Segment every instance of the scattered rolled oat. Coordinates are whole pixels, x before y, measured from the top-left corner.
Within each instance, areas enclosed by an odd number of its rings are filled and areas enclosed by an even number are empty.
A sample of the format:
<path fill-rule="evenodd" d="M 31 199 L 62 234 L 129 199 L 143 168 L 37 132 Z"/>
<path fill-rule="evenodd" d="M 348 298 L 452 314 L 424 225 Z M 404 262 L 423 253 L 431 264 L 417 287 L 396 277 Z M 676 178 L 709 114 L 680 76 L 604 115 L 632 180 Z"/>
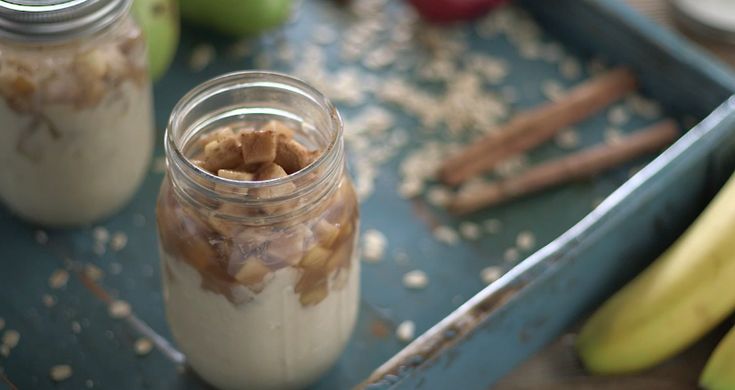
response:
<path fill-rule="evenodd" d="M 518 234 L 516 240 L 516 244 L 519 249 L 523 250 L 527 250 L 532 249 L 535 245 L 535 237 L 533 233 L 529 231 L 523 231 Z"/>
<path fill-rule="evenodd" d="M 410 289 L 421 289 L 425 288 L 428 284 L 429 280 L 427 275 L 423 271 L 419 270 L 414 270 L 407 273 L 403 275 L 403 282 L 404 286 Z"/>
<path fill-rule="evenodd" d="M 403 196 L 417 194 L 423 190 L 424 183 L 434 177 L 441 161 L 458 148 L 457 144 L 447 144 L 435 141 L 430 141 L 422 144 L 420 147 L 409 152 L 400 164 L 400 170 L 402 181 L 411 184 L 400 184 L 408 188 L 399 189 Z"/>
<path fill-rule="evenodd" d="M 495 173 L 503 178 L 507 178 L 514 177 L 527 168 L 528 164 L 527 155 L 521 154 L 506 159 L 500 163 L 495 167 Z M 470 181 L 473 179 L 470 179 L 464 184 L 462 188 L 465 189 L 471 185 Z M 483 178 L 478 177 L 478 182 L 482 184 Z"/>
<path fill-rule="evenodd" d="M 190 56 L 188 64 L 190 69 L 195 72 L 199 72 L 205 68 L 215 59 L 216 53 L 214 46 L 210 44 L 200 44 L 195 47 L 192 51 Z"/>
<path fill-rule="evenodd" d="M 408 178 L 400 183 L 398 190 L 399 195 L 404 198 L 408 199 L 413 198 L 418 196 L 422 193 L 424 185 L 422 181 L 412 178 Z"/>
<path fill-rule="evenodd" d="M 579 145 L 579 136 L 576 130 L 571 128 L 567 128 L 559 132 L 555 137 L 555 142 L 560 148 L 567 149 L 573 149 Z"/>
<path fill-rule="evenodd" d="M 561 83 L 555 80 L 544 80 L 541 85 L 541 90 L 545 97 L 552 101 L 557 101 L 561 99 L 565 96 L 565 92 L 564 88 Z"/>
<path fill-rule="evenodd" d="M 86 277 L 90 279 L 95 281 L 99 280 L 104 276 L 104 272 L 97 266 L 93 264 L 89 263 L 85 265 L 85 267 L 84 272 Z"/>
<path fill-rule="evenodd" d="M 630 117 L 628 112 L 624 106 L 619 105 L 610 109 L 607 114 L 607 118 L 609 123 L 614 126 L 619 126 L 623 125 L 629 121 Z"/>
<path fill-rule="evenodd" d="M 110 248 L 114 251 L 121 251 L 127 245 L 128 239 L 127 235 L 123 232 L 118 231 L 114 233 L 111 237 L 110 242 Z"/>
<path fill-rule="evenodd" d="M 11 350 L 7 345 L 1 344 L 0 345 L 0 356 L 7 357 L 5 358 L 9 357 Z"/>
<path fill-rule="evenodd" d="M 385 79 L 375 95 L 383 101 L 397 105 L 404 111 L 414 116 L 428 132 L 436 129 L 444 123 L 450 135 L 459 135 L 469 131 L 486 132 L 505 119 L 509 112 L 509 107 L 501 97 L 485 88 L 483 79 L 475 73 L 470 71 L 454 71 L 454 63 L 446 61 L 449 66 L 444 75 L 433 78 L 452 81 L 446 83 L 446 92 L 438 96 L 427 92 L 403 79 L 395 77 Z"/>
<path fill-rule="evenodd" d="M 504 260 L 507 262 L 514 262 L 518 260 L 519 258 L 519 253 L 517 249 L 515 248 L 508 248 L 504 253 Z"/>
<path fill-rule="evenodd" d="M 106 244 L 110 239 L 110 234 L 107 228 L 106 228 L 102 226 L 97 226 L 92 230 L 92 234 L 93 238 L 96 242 L 100 242 L 104 244 Z"/>
<path fill-rule="evenodd" d="M 427 192 L 427 202 L 435 206 L 441 207 L 445 206 L 449 203 L 452 198 L 451 191 L 444 187 L 440 186 L 435 186 L 430 188 Z"/>
<path fill-rule="evenodd" d="M 56 303 L 56 298 L 53 296 L 48 294 L 44 294 L 42 297 L 42 301 L 45 307 L 49 308 L 53 307 Z"/>
<path fill-rule="evenodd" d="M 434 238 L 438 241 L 447 245 L 452 245 L 450 246 L 456 245 L 459 241 L 459 237 L 456 231 L 450 227 L 445 225 L 441 225 L 434 228 L 433 233 Z"/>
<path fill-rule="evenodd" d="M 559 64 L 559 70 L 562 76 L 567 79 L 571 80 L 578 79 L 581 75 L 581 66 L 576 58 L 572 57 L 565 57 Z"/>
<path fill-rule="evenodd" d="M 37 243 L 41 245 L 46 245 L 48 242 L 48 235 L 45 231 L 41 230 L 36 230 L 34 233 L 34 238 Z"/>
<path fill-rule="evenodd" d="M 484 284 L 489 284 L 495 281 L 501 277 L 503 273 L 503 271 L 500 267 L 496 266 L 488 266 L 490 267 L 483 268 L 480 273 L 480 277 Z"/>
<path fill-rule="evenodd" d="M 480 227 L 476 223 L 470 222 L 462 222 L 459 226 L 459 231 L 463 238 L 467 240 L 476 240 L 480 237 L 481 233 Z"/>
<path fill-rule="evenodd" d="M 76 321 L 73 321 L 71 324 L 71 328 L 73 333 L 77 334 L 81 333 L 82 328 L 80 323 Z"/>
<path fill-rule="evenodd" d="M 375 229 L 367 229 L 363 235 L 362 256 L 364 261 L 369 262 L 377 262 L 382 260 L 387 244 L 387 239 L 383 233 Z"/>
<path fill-rule="evenodd" d="M 152 351 L 153 345 L 151 341 L 149 339 L 145 338 L 140 338 L 135 341 L 134 345 L 134 349 L 137 355 L 142 356 L 146 355 Z"/>
<path fill-rule="evenodd" d="M 604 132 L 604 138 L 605 142 L 609 145 L 616 145 L 623 141 L 623 134 L 621 130 L 617 128 L 613 127 L 607 127 Z"/>
<path fill-rule="evenodd" d="M 58 289 L 64 287 L 68 283 L 69 275 L 67 271 L 63 269 L 58 269 L 53 272 L 49 278 L 49 286 L 54 289 Z"/>
<path fill-rule="evenodd" d="M 541 48 L 539 44 L 535 42 L 531 42 L 529 41 L 519 46 L 519 53 L 521 57 L 525 59 L 532 60 L 538 59 L 541 55 Z"/>
<path fill-rule="evenodd" d="M 130 305 L 126 301 L 120 300 L 115 300 L 109 305 L 108 309 L 109 315 L 113 318 L 118 319 L 126 317 L 131 314 L 131 309 Z"/>
<path fill-rule="evenodd" d="M 363 56 L 362 63 L 366 68 L 373 70 L 377 70 L 385 67 L 390 65 L 394 63 L 396 59 L 396 53 L 394 49 L 388 46 L 384 46 L 375 49 L 368 52 Z"/>
<path fill-rule="evenodd" d="M 491 234 L 495 234 L 499 233 L 502 229 L 502 222 L 498 219 L 493 218 L 487 220 L 483 222 L 483 225 L 487 233 Z"/>
<path fill-rule="evenodd" d="M 647 119 L 654 119 L 660 116 L 662 110 L 660 104 L 657 102 L 646 98 L 642 96 L 637 94 L 633 94 L 626 99 L 626 103 L 633 112 Z"/>
<path fill-rule="evenodd" d="M 414 338 L 415 332 L 415 325 L 413 321 L 408 320 L 400 323 L 396 329 L 396 336 L 399 341 L 406 342 L 410 341 Z"/>
<path fill-rule="evenodd" d="M 49 374 L 51 379 L 56 382 L 60 382 L 65 380 L 72 376 L 72 370 L 71 366 L 66 364 L 56 365 L 51 368 Z"/>
<path fill-rule="evenodd" d="M 94 381 L 90 379 L 87 379 L 85 382 L 86 389 L 87 388 L 93 388 L 94 386 Z"/>
<path fill-rule="evenodd" d="M 19 342 L 21 337 L 19 332 L 15 330 L 11 329 L 7 329 L 4 333 L 2 339 L 2 344 L 6 346 L 11 349 L 16 347 Z"/>
<path fill-rule="evenodd" d="M 465 68 L 469 69 L 481 75 L 490 83 L 496 85 L 502 83 L 509 73 L 510 68 L 507 62 L 502 59 L 489 56 L 484 54 L 472 53 L 467 56 Z"/>

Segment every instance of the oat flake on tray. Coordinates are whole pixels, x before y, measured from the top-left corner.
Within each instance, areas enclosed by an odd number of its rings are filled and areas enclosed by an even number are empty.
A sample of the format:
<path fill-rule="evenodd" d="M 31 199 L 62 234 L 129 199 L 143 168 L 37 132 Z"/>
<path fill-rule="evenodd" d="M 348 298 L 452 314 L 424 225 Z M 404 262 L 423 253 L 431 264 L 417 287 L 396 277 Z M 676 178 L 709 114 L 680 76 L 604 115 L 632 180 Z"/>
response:
<path fill-rule="evenodd" d="M 321 90 L 337 104 L 352 108 L 343 112 L 345 123 L 345 139 L 356 190 L 361 202 L 368 201 L 375 192 L 377 179 L 382 169 L 398 156 L 399 180 L 394 191 L 405 199 L 427 196 L 433 207 L 443 207 L 451 200 L 452 190 L 433 184 L 438 164 L 470 139 L 495 129 L 497 125 L 507 120 L 522 92 L 513 85 L 506 85 L 506 79 L 512 76 L 513 68 L 504 58 L 487 53 L 468 50 L 465 33 L 457 29 L 443 29 L 422 25 L 407 6 L 397 13 L 381 12 L 385 4 L 381 1 L 367 1 L 350 4 L 351 12 L 360 16 L 339 35 L 328 24 L 313 31 L 310 40 L 297 55 L 293 72 Z M 478 24 L 478 33 L 483 29 L 487 36 L 503 34 L 524 57 L 536 57 L 557 64 L 568 79 L 577 78 L 582 71 L 578 60 L 564 53 L 563 48 L 555 43 L 541 43 L 541 32 L 531 19 L 515 8 L 502 8 Z M 466 222 L 461 225 L 433 227 L 434 238 L 446 245 L 457 245 L 461 239 L 478 240 L 483 232 L 478 224 Z M 384 256 L 382 240 L 373 240 L 374 233 L 367 231 L 363 257 L 366 261 L 377 261 Z M 423 288 L 428 280 L 422 271 L 407 273 L 404 282 L 409 288 Z M 523 159 L 500 166 L 501 174 L 511 175 L 526 166 Z M 334 68 L 324 50 L 334 44 L 339 50 L 342 63 Z M 404 130 L 400 119 L 407 116 L 419 123 L 414 131 Z M 498 233 L 501 223 L 493 221 L 484 228 L 490 234 Z M 553 97 L 562 93 L 561 84 L 554 83 Z M 387 70 L 388 74 L 376 75 Z"/>

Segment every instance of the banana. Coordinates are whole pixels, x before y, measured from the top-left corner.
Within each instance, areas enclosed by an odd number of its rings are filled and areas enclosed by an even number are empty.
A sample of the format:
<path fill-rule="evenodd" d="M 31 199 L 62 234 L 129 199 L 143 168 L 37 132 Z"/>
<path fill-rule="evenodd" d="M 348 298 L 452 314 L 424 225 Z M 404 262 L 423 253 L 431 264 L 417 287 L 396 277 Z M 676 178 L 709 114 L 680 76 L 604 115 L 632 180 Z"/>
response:
<path fill-rule="evenodd" d="M 735 174 L 728 181 L 720 192 L 689 229 L 663 254 L 649 267 L 599 308 L 583 327 L 577 341 L 577 350 L 585 366 L 593 373 L 606 374 L 628 373 L 648 368 L 677 353 L 695 341 L 722 321 L 735 307 Z"/>
<path fill-rule="evenodd" d="M 735 390 L 735 328 L 733 328 L 718 345 L 708 361 L 700 378 L 700 384 L 704 389 L 711 390 Z"/>

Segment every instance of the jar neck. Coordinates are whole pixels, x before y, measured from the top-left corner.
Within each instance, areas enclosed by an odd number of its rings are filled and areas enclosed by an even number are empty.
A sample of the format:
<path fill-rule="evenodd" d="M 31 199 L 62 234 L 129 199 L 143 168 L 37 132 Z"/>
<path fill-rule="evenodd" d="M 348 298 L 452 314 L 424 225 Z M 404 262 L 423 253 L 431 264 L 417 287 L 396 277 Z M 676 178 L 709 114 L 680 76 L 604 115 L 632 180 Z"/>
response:
<path fill-rule="evenodd" d="M 63 39 L 39 40 L 21 40 L 7 37 L 0 35 L 0 45 L 10 53 L 40 53 L 46 56 L 57 58 L 64 56 L 73 56 L 81 52 L 98 47 L 108 42 L 114 41 L 122 35 L 126 35 L 133 31 L 140 29 L 134 18 L 129 13 L 124 15 L 111 24 L 98 31 L 91 32 L 87 35 L 82 35 L 70 37 Z"/>
<path fill-rule="evenodd" d="M 130 11 L 132 0 L 49 0 L 44 3 L 30 1 L 20 1 L 12 2 L 5 0 L 0 0 L 0 39 L 18 44 L 43 45 L 62 45 L 77 40 L 91 37 L 101 34 L 119 24 Z"/>
<path fill-rule="evenodd" d="M 176 197 L 196 209 L 216 213 L 219 217 L 250 225 L 265 225 L 298 218 L 319 207 L 338 187 L 344 174 L 343 123 L 335 108 L 326 97 L 302 81 L 282 74 L 267 72 L 237 72 L 215 78 L 197 87 L 182 98 L 173 109 L 165 134 L 165 151 L 169 181 Z M 321 150 L 321 155 L 307 167 L 283 178 L 261 181 L 238 181 L 222 178 L 199 167 L 192 162 L 190 151 L 201 135 L 228 124 L 247 122 L 249 117 L 275 119 L 279 117 L 299 125 L 295 137 L 311 141 L 309 147 Z M 282 194 L 274 197 L 261 197 L 263 193 Z"/>

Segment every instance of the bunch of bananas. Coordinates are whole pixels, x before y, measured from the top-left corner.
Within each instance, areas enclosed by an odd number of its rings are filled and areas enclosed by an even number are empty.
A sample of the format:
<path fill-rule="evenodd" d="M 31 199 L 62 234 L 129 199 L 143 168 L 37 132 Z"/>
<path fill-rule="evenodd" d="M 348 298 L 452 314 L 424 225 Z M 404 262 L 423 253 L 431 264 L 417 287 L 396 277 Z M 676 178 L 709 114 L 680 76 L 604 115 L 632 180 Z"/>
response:
<path fill-rule="evenodd" d="M 735 174 L 701 215 L 682 237 L 648 268 L 598 309 L 583 327 L 578 339 L 577 348 L 582 361 L 591 372 L 601 374 L 628 373 L 648 368 L 680 352 L 726 319 L 735 309 Z M 709 390 L 735 390 L 735 327 L 720 343 L 709 360 L 700 378 L 700 385 Z"/>

